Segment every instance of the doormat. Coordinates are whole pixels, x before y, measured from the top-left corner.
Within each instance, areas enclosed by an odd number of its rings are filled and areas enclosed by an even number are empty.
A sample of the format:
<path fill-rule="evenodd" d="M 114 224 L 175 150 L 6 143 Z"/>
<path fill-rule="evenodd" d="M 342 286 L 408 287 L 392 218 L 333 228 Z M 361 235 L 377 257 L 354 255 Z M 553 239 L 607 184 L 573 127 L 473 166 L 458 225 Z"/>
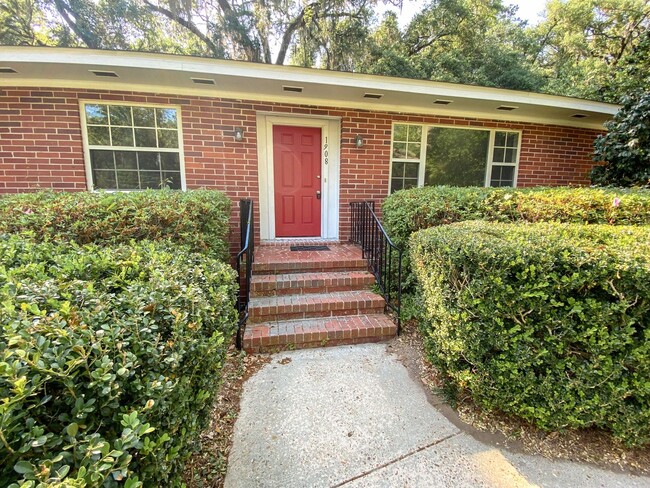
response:
<path fill-rule="evenodd" d="M 330 249 L 328 246 L 324 245 L 292 245 L 290 248 L 291 251 L 329 251 Z"/>

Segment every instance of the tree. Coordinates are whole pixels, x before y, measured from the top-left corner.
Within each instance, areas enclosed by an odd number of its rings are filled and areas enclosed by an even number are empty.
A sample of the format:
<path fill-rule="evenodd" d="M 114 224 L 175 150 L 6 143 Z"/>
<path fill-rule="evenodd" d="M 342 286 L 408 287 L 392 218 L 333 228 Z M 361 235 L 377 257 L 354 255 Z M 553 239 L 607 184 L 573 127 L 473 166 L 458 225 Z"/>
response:
<path fill-rule="evenodd" d="M 548 92 L 614 102 L 618 102 L 630 87 L 621 75 L 621 70 L 631 63 L 643 40 L 647 37 L 650 24 L 650 6 L 648 0 L 551 0 L 547 3 L 544 21 L 533 31 L 538 43 L 533 62 L 543 70 L 548 81 L 544 89 Z"/>
<path fill-rule="evenodd" d="M 592 183 L 600 185 L 611 185 L 627 187 L 632 186 L 641 186 L 650 187 L 650 92 L 639 92 L 625 98 L 623 107 L 615 116 L 613 120 L 606 123 L 607 134 L 598 137 L 595 143 L 595 161 L 605 161 L 604 165 L 594 167 L 591 173 Z"/>
<path fill-rule="evenodd" d="M 365 59 L 360 65 L 362 70 L 374 73 L 474 84 L 535 91 L 540 89 L 544 80 L 526 56 L 530 48 L 530 39 L 525 30 L 525 23 L 516 17 L 516 8 L 505 7 L 500 0 L 432 0 L 413 19 L 403 32 L 400 31 L 395 18 L 388 16 L 371 36 L 369 51 Z"/>

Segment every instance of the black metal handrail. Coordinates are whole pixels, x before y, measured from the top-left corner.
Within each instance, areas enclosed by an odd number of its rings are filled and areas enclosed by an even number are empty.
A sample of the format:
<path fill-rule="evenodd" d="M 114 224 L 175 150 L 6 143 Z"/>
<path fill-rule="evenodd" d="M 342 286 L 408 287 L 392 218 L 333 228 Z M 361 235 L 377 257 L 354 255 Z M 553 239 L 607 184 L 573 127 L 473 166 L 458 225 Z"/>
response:
<path fill-rule="evenodd" d="M 252 199 L 240 200 L 240 237 L 241 249 L 236 258 L 236 267 L 239 283 L 239 288 L 237 306 L 239 317 L 236 341 L 236 345 L 238 349 L 242 348 L 244 329 L 248 316 L 248 312 L 253 264 L 254 260 L 254 207 Z"/>
<path fill-rule="evenodd" d="M 386 309 L 394 312 L 397 317 L 398 334 L 401 326 L 402 262 L 402 249 L 395 245 L 387 234 L 380 221 L 374 211 L 374 201 L 360 201 L 351 203 L 351 242 L 361 245 L 363 258 L 367 259 L 370 271 L 374 274 L 377 284 L 386 302 Z"/>

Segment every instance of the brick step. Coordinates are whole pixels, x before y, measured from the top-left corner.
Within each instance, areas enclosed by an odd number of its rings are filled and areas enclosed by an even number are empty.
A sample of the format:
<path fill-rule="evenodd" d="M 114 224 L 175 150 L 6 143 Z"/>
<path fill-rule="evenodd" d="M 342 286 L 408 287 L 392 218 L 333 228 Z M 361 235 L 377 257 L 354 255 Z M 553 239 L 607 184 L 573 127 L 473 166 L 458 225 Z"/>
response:
<path fill-rule="evenodd" d="M 373 342 L 377 342 L 390 339 L 396 335 L 397 328 L 390 318 L 382 314 L 370 314 L 372 315 L 339 316 L 326 318 L 304 319 L 260 323 L 247 325 L 244 336 L 243 343 L 244 349 L 249 353 L 266 352 L 290 348 L 304 348 Z"/>
<path fill-rule="evenodd" d="M 322 272 L 263 275 L 254 275 L 251 284 L 251 296 L 256 297 L 296 294 L 309 294 L 368 289 L 376 282 L 373 275 L 367 271 L 344 271 L 342 272 Z"/>
<path fill-rule="evenodd" d="M 248 322 L 252 324 L 270 321 L 300 319 L 304 318 L 383 313 L 384 307 L 384 299 L 378 294 L 365 290 L 338 292 L 321 294 L 291 295 L 268 297 L 259 297 L 251 298 L 249 305 L 249 315 Z"/>
<path fill-rule="evenodd" d="M 261 246 L 256 253 L 253 271 L 255 275 L 266 274 L 286 274 L 302 272 L 331 272 L 367 270 L 367 262 L 363 258 L 359 248 L 352 245 L 329 245 L 330 251 L 291 251 L 289 246 Z"/>

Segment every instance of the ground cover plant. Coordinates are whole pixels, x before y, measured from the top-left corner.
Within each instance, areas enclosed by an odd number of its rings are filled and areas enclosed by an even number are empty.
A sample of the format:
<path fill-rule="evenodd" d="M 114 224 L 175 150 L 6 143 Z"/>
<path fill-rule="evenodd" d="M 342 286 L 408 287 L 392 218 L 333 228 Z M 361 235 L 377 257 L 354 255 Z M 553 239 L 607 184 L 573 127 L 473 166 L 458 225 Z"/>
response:
<path fill-rule="evenodd" d="M 650 227 L 559 224 L 555 223 L 519 224 L 465 222 L 423 230 L 412 235 L 410 252 L 425 310 L 425 319 L 421 325 L 429 358 L 440 371 L 451 394 L 466 393 L 482 408 L 499 411 L 525 419 L 546 430 L 593 427 L 608 430 L 629 446 L 650 444 Z"/>
<path fill-rule="evenodd" d="M 18 235 L 0 237 L 0 415 L 2 438 L 0 444 L 0 486 L 173 486 L 179 483 L 184 463 L 207 420 L 220 375 L 223 356 L 236 326 L 234 273 L 230 267 L 214 258 L 168 242 L 144 242 L 106 247 L 68 243 L 35 243 Z"/>
<path fill-rule="evenodd" d="M 39 192 L 4 196 L 0 198 L 0 233 L 20 233 L 38 240 L 59 239 L 74 241 L 80 244 L 95 243 L 101 245 L 107 245 L 145 239 L 152 240 L 169 239 L 175 243 L 188 245 L 196 251 L 206 251 L 221 259 L 228 259 L 228 248 L 227 239 L 229 230 L 230 200 L 220 192 L 208 190 L 196 190 L 184 192 L 169 190 L 150 190 L 141 192 L 121 193 L 85 192 L 71 193 Z"/>

